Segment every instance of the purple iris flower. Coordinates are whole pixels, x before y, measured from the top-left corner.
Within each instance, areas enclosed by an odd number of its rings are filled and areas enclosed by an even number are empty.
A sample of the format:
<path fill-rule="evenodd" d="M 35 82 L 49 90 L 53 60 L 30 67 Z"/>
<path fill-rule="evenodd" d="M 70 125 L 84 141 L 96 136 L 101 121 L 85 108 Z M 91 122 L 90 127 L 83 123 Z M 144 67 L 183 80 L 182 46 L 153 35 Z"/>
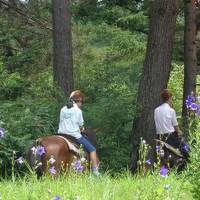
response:
<path fill-rule="evenodd" d="M 146 159 L 146 164 L 151 165 L 151 162 L 149 158 L 147 161 Z"/>
<path fill-rule="evenodd" d="M 23 165 L 24 161 L 23 157 L 19 157 L 16 161 L 17 163 L 21 165 L 22 163 Z"/>
<path fill-rule="evenodd" d="M 37 154 L 41 156 L 45 153 L 45 151 L 44 147 L 40 146 L 38 147 L 37 148 Z"/>
<path fill-rule="evenodd" d="M 2 128 L 0 128 L 0 139 L 4 137 L 4 129 Z"/>
<path fill-rule="evenodd" d="M 164 177 L 162 178 L 167 178 L 168 169 L 163 166 L 162 168 L 161 166 L 160 172 L 160 176 Z"/>
<path fill-rule="evenodd" d="M 56 170 L 54 166 L 52 166 L 49 170 L 49 172 L 53 175 L 55 175 L 57 171 Z"/>
<path fill-rule="evenodd" d="M 53 199 L 54 200 L 60 200 L 60 198 L 57 194 Z"/>

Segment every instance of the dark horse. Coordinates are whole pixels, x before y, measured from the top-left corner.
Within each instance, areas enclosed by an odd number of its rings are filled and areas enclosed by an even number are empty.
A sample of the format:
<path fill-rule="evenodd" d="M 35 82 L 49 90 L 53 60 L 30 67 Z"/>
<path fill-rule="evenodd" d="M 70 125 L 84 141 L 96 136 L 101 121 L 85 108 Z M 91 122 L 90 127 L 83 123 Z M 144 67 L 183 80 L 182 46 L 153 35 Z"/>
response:
<path fill-rule="evenodd" d="M 184 138 L 181 136 L 177 136 L 179 135 L 175 132 L 167 137 L 165 141 L 160 140 L 156 140 L 159 145 L 162 146 L 164 153 L 161 157 L 160 155 L 161 163 L 161 165 L 166 166 L 164 167 L 171 168 L 175 167 L 177 168 L 177 172 L 179 172 L 185 169 L 187 162 L 189 162 L 189 146 L 186 142 Z M 160 150 L 157 149 L 158 154 Z"/>
<path fill-rule="evenodd" d="M 75 156 L 79 158 L 79 153 L 77 152 L 79 148 L 80 145 L 78 145 L 75 139 L 69 136 L 70 137 L 62 137 L 66 135 L 50 135 L 52 136 L 48 136 L 42 137 L 37 139 L 36 144 L 37 142 L 37 146 L 44 148 L 44 153 L 41 155 L 36 155 L 36 153 L 34 153 L 33 148 L 29 149 L 28 156 L 28 161 L 33 170 L 37 166 L 36 172 L 39 176 L 47 172 L 49 166 L 48 165 L 50 159 L 52 158 L 56 161 L 53 164 L 55 170 L 59 173 L 68 168 L 73 161 Z M 83 134 L 95 147 L 97 146 L 96 133 L 97 129 L 95 129 L 91 127 L 87 127 Z M 37 165 L 40 161 L 41 165 Z"/>

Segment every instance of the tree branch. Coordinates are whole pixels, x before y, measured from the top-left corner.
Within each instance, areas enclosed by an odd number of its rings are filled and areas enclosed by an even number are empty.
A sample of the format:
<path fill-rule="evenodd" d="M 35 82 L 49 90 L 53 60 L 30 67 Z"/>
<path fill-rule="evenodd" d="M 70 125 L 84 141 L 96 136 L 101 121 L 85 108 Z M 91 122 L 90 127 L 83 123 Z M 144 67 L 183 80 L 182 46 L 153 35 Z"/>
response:
<path fill-rule="evenodd" d="M 47 26 L 48 21 L 45 20 L 45 22 L 37 19 L 38 18 L 40 18 L 32 13 L 33 16 L 30 16 L 23 11 L 23 10 L 16 6 L 14 6 L 7 2 L 3 0 L 0 0 L 0 4 L 1 3 L 9 8 L 10 8 L 16 11 L 16 13 L 17 13 L 23 16 L 24 17 L 25 17 L 29 20 L 28 23 L 28 24 L 33 25 L 30 21 L 32 21 L 36 23 L 41 27 L 49 30 L 52 31 L 52 28 Z"/>

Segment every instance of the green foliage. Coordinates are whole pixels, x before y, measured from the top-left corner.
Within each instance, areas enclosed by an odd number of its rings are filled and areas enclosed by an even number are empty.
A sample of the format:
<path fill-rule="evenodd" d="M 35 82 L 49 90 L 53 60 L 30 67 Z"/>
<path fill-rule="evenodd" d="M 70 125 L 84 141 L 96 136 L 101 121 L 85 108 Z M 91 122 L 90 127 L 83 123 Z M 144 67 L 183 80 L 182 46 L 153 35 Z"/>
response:
<path fill-rule="evenodd" d="M 148 10 L 146 8 L 142 9 L 142 8 L 145 4 L 145 3 L 141 1 L 142 2 L 135 1 L 127 2 L 107 1 L 109 2 L 104 1 L 97 3 L 94 1 L 86 0 L 88 1 L 81 1 L 77 2 L 72 5 L 72 12 L 75 16 L 75 20 L 88 22 L 89 21 L 102 23 L 103 22 L 110 25 L 116 25 L 121 28 L 132 31 L 138 31 L 142 33 L 148 33 L 148 14 L 144 11 Z"/>
<path fill-rule="evenodd" d="M 97 134 L 99 145 L 99 151 L 101 162 L 101 166 L 104 170 L 108 168 L 116 172 L 127 167 L 129 160 L 131 148 L 130 141 L 133 118 L 136 114 L 137 109 L 135 105 L 137 86 L 138 88 L 138 81 L 145 50 L 145 35 L 141 34 L 133 33 L 103 24 L 98 25 L 90 23 L 83 25 L 79 23 L 74 28 L 74 37 L 80 39 L 75 41 L 74 40 L 75 81 L 76 88 L 83 90 L 86 96 L 85 104 L 83 108 L 85 120 L 86 124 L 92 125 L 97 127 L 101 130 Z"/>
<path fill-rule="evenodd" d="M 171 89 L 171 90 L 173 94 L 173 107 L 175 108 L 177 115 L 177 116 L 180 120 L 182 111 L 183 88 L 183 81 L 184 71 L 183 73 L 184 68 L 183 64 L 172 63 L 172 69 L 170 77 L 168 84 L 168 88 Z"/>
<path fill-rule="evenodd" d="M 0 32 L 0 42 L 1 44 L 0 49 L 1 59 L 3 62 L 4 69 L 7 69 L 9 73 L 18 72 L 23 78 L 31 75 L 39 70 L 45 70 L 50 65 L 51 61 L 51 47 L 52 45 L 50 35 L 51 31 L 47 29 L 45 31 L 44 27 L 48 27 L 48 18 L 51 14 L 48 12 L 49 16 L 47 13 L 48 2 L 43 2 L 43 6 L 41 1 L 29 1 L 29 4 L 26 6 L 18 5 L 18 9 L 25 15 L 21 15 L 13 9 L 7 9 L 1 6 L 0 23 L 2 24 Z M 43 15 L 46 15 L 44 20 Z"/>
<path fill-rule="evenodd" d="M 6 100 L 11 99 L 9 100 L 14 100 L 21 96 L 22 96 L 23 93 L 26 87 L 26 83 L 27 84 L 23 79 L 18 72 L 10 73 L 9 74 L 7 70 L 0 70 L 0 100 Z"/>
<path fill-rule="evenodd" d="M 184 18 L 183 14 L 180 14 L 177 18 L 176 24 L 176 28 L 174 44 L 173 55 L 173 60 L 177 62 L 183 62 L 184 58 L 184 37 L 183 39 L 184 31 Z"/>
<path fill-rule="evenodd" d="M 5 138 L 3 138 L 1 142 L 3 146 L 0 150 L 0 155 L 1 159 L 0 164 L 0 168 L 2 169 L 2 173 L 10 174 L 11 170 L 11 160 L 14 150 L 16 153 L 16 157 L 20 155 L 25 155 L 32 142 L 37 138 L 41 136 L 47 135 L 51 135 L 57 133 L 58 122 L 59 114 L 60 109 L 64 102 L 64 99 L 59 89 L 53 85 L 52 76 L 50 76 L 49 72 L 40 73 L 40 74 L 30 81 L 28 80 L 22 82 L 23 79 L 20 77 L 18 72 L 9 74 L 5 69 L 1 75 L 1 89 L 0 114 L 0 122 L 1 122 L 0 126 L 6 130 Z M 30 85 L 25 85 L 24 82 L 30 82 Z"/>
<path fill-rule="evenodd" d="M 148 17 L 144 15 L 144 14 L 142 11 L 135 14 L 132 14 L 124 17 L 124 16 L 118 19 L 117 21 L 117 25 L 120 27 L 133 31 L 135 30 L 143 33 L 148 33 Z"/>
<path fill-rule="evenodd" d="M 0 151 L 0 155 L 1 159 L 0 165 L 4 174 L 4 169 L 7 170 L 8 175 L 11 171 L 11 159 L 14 150 L 16 153 L 16 157 L 20 155 L 26 155 L 28 149 L 33 141 L 37 138 L 43 135 L 51 135 L 57 132 L 56 128 L 57 128 L 59 112 L 60 107 L 56 100 L 40 99 L 39 98 L 34 100 L 28 99 L 20 99 L 14 102 L 4 102 L 6 101 L 0 103 L 0 111 L 1 115 L 0 117 L 1 125 L 6 131 L 5 136 L 2 140 L 1 143 L 3 147 Z"/>
<path fill-rule="evenodd" d="M 128 165 L 130 149 L 130 139 L 132 124 L 132 119 L 136 112 L 134 104 L 139 75 L 145 50 L 146 35 L 135 32 L 124 31 L 114 26 L 109 26 L 105 24 L 87 23 L 82 23 L 82 21 L 75 21 L 73 28 L 74 63 L 75 77 L 75 87 L 83 90 L 86 96 L 86 102 L 84 110 L 86 124 L 95 126 L 101 129 L 99 136 L 99 151 L 103 170 L 108 167 L 114 171 L 119 171 Z M 5 91 L 11 91 L 7 96 L 4 90 L 3 94 L 1 107 L 1 119 L 4 123 L 4 127 L 7 131 L 7 135 L 14 136 L 19 138 L 20 144 L 11 138 L 11 142 L 16 144 L 9 151 L 10 158 L 12 150 L 22 153 L 31 141 L 39 136 L 56 133 L 58 122 L 60 108 L 64 103 L 64 99 L 57 88 L 54 87 L 52 73 L 49 67 L 52 60 L 48 58 L 51 56 L 49 47 L 52 44 L 47 42 L 49 37 L 38 40 L 38 38 L 43 36 L 43 32 L 42 35 L 38 35 L 30 34 L 28 38 L 28 45 L 12 56 L 8 57 L 3 57 L 3 65 L 2 84 Z M 16 92 L 15 99 L 11 94 Z M 14 101 L 4 101 L 9 99 Z M 27 30 L 32 27 L 27 27 L 26 32 Z M 40 32 L 42 30 L 34 29 Z M 12 33 L 9 37 L 12 38 Z M 9 141 L 5 140 L 6 144 Z M 17 44 L 11 43 L 15 46 Z M 19 87 L 17 91 L 16 86 Z M 6 163 L 11 162 L 7 160 Z M 106 145 L 110 143 L 110 146 Z"/>

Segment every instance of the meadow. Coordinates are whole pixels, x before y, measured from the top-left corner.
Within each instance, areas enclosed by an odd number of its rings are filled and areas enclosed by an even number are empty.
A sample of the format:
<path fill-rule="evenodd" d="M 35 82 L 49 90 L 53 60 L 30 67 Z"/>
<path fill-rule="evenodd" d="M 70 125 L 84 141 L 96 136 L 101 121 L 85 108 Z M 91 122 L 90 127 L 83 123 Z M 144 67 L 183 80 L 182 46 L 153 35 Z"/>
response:
<path fill-rule="evenodd" d="M 184 175 L 175 175 L 172 171 L 168 176 L 164 178 L 156 171 L 154 173 L 145 175 L 146 176 L 133 175 L 126 171 L 119 176 L 113 177 L 109 176 L 109 173 L 105 174 L 100 177 L 95 177 L 89 174 L 77 173 L 71 173 L 70 175 L 57 177 L 47 176 L 37 179 L 34 175 L 21 178 L 6 180 L 5 179 L 0 182 L 0 200 L 37 200 L 39 199 L 44 200 L 123 200 L 161 200 L 159 199 L 168 200 L 188 200 L 192 199 L 192 194 L 190 193 L 191 185 L 184 177 Z"/>

